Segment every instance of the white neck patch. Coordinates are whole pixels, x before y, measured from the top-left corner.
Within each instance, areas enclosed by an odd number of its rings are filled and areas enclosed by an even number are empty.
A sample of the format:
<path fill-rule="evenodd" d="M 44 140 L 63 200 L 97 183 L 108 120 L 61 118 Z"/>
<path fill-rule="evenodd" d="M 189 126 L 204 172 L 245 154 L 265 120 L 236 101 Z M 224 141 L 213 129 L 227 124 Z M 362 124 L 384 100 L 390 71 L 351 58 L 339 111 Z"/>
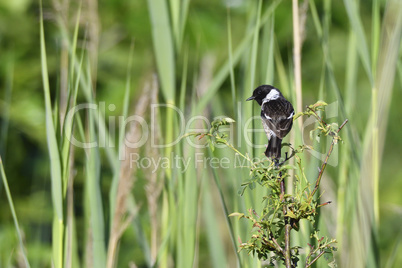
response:
<path fill-rule="evenodd" d="M 272 89 L 266 96 L 263 100 L 263 104 L 272 100 L 274 100 L 278 99 L 280 95 L 278 91 L 276 89 Z"/>

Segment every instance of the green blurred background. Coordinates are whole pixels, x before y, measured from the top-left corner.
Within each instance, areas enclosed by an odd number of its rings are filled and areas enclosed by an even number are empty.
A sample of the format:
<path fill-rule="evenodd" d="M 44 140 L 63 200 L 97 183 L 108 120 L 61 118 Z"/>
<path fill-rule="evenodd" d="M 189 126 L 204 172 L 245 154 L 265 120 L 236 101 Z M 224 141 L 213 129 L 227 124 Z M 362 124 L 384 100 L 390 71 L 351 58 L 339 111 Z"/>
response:
<path fill-rule="evenodd" d="M 245 242 L 252 229 L 248 222 L 226 217 L 233 211 L 245 212 L 251 207 L 261 209 L 260 198 L 266 194 L 262 189 L 247 190 L 243 197 L 238 194 L 241 183 L 249 179 L 247 169 L 204 169 L 192 164 L 188 170 L 162 169 L 153 174 L 147 169 L 126 171 L 117 156 L 118 148 L 92 150 L 93 155 L 79 148 L 64 154 L 65 133 L 61 131 L 63 110 L 78 81 L 77 103 L 115 104 L 116 110 L 105 109 L 105 130 L 90 121 L 91 113 L 80 112 L 82 131 L 76 122 L 74 136 L 89 139 L 113 132 L 118 145 L 120 132 L 117 116 L 139 112 L 142 102 L 147 107 L 153 102 L 174 104 L 185 113 L 186 121 L 192 116 L 203 115 L 210 119 L 223 115 L 235 118 L 237 130 L 253 115 L 258 115 L 258 108 L 244 101 L 259 84 L 274 84 L 300 110 L 296 103 L 301 102 L 303 107 L 320 99 L 335 105 L 336 117 L 330 120 L 340 123 L 348 118 L 349 122 L 342 134 L 344 140 L 335 156 L 336 164 L 329 168 L 322 186 L 324 202 L 330 199 L 334 203 L 324 208 L 318 225 L 320 230 L 339 241 L 336 256 L 339 267 L 399 267 L 402 262 L 401 233 L 402 207 L 401 131 L 402 69 L 400 40 L 402 28 L 402 8 L 399 0 L 299 1 L 302 94 L 296 93 L 292 1 L 210 0 L 139 0 L 135 1 L 109 0 L 46 0 L 43 4 L 44 40 L 40 36 L 40 3 L 32 0 L 0 1 L 0 152 L 19 223 L 25 253 L 20 248 L 4 184 L 0 181 L 0 267 L 25 267 L 24 253 L 31 267 L 101 267 L 109 264 L 111 245 L 115 245 L 114 266 L 121 267 L 258 267 L 265 264 L 245 252 L 237 254 L 238 238 Z M 61 237 L 63 246 L 61 257 L 55 253 L 54 194 L 51 177 L 48 146 L 56 146 L 64 171 L 62 188 L 73 196 L 69 204 L 68 195 L 60 196 L 64 223 Z M 166 149 L 153 149 L 148 143 L 136 151 L 142 156 L 155 158 L 168 155 L 193 156 L 198 152 L 233 159 L 233 153 L 223 148 L 212 152 L 205 149 L 195 150 L 184 141 Z M 125 175 L 128 181 L 127 205 L 116 221 L 128 220 L 119 242 L 111 244 L 115 214 L 111 213 L 115 200 L 119 200 L 119 183 Z M 159 139 L 166 141 L 179 136 L 177 116 L 162 108 L 158 112 Z M 48 145 L 43 75 L 49 77 L 53 121 L 57 143 Z M 234 131 L 235 139 L 242 140 L 238 150 L 257 156 L 264 151 L 245 145 L 243 131 Z M 308 132 L 296 124 L 290 142 L 297 144 L 308 142 Z M 306 169 L 313 182 L 320 161 L 306 154 Z M 292 243 L 307 247 L 309 226 L 305 226 Z M 47 72 L 41 60 L 41 41 L 46 47 Z M 252 139 L 264 144 L 264 134 L 253 134 Z M 90 219 L 94 210 L 99 211 L 97 223 Z M 325 141 L 314 148 L 325 153 Z M 150 109 L 141 114 L 150 123 Z M 116 118 L 116 125 L 109 125 L 111 116 Z M 150 101 L 143 97 L 152 94 L 157 96 Z M 67 182 L 73 179 L 73 186 L 67 191 Z M 316 267 L 327 267 L 324 259 Z M 98 195 L 91 199 L 91 191 Z M 68 157 L 69 165 L 63 165 Z"/>

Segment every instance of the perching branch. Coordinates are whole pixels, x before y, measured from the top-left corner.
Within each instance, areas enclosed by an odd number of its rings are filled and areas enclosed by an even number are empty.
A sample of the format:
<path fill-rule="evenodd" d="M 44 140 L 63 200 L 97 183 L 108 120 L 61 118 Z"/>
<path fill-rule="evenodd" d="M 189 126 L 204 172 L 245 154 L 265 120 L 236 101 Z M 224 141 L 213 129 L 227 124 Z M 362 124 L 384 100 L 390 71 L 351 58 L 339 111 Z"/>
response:
<path fill-rule="evenodd" d="M 290 223 L 286 223 L 285 228 L 285 264 L 286 268 L 290 268 L 294 267 L 291 262 L 290 242 L 290 235 L 291 227 Z"/>
<path fill-rule="evenodd" d="M 285 152 L 285 158 L 282 162 L 278 162 L 277 166 L 278 165 L 279 166 L 283 165 L 286 161 L 290 160 L 295 154 L 295 153 L 294 149 L 289 157 L 288 156 L 288 152 Z"/>
<path fill-rule="evenodd" d="M 281 193 L 280 195 L 280 199 L 283 204 L 283 212 L 285 224 L 285 247 L 283 252 L 285 261 L 285 264 L 286 268 L 291 268 L 291 262 L 290 241 L 290 234 L 291 226 L 289 222 L 289 218 L 287 215 L 287 206 L 285 201 L 285 197 L 286 189 L 284 178 L 282 178 L 282 174 L 280 171 L 279 176 L 281 177 L 280 188 Z"/>

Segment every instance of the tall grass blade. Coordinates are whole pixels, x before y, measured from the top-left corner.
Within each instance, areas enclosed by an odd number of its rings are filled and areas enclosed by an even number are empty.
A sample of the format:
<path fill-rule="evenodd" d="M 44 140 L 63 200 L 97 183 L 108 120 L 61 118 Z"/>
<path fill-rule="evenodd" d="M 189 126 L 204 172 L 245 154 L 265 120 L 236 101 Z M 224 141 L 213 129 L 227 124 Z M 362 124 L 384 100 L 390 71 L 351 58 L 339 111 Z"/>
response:
<path fill-rule="evenodd" d="M 65 249 L 65 257 L 64 262 L 65 267 L 72 267 L 77 266 L 78 260 L 77 236 L 76 232 L 74 210 L 74 202 L 73 195 L 74 191 L 73 184 L 74 178 L 71 171 L 73 167 L 74 151 L 72 149 L 71 138 L 73 134 L 74 124 L 77 117 L 74 112 L 71 117 L 67 115 L 75 109 L 80 81 L 80 76 L 82 72 L 82 68 L 84 57 L 84 52 L 83 50 L 80 61 L 78 72 L 75 81 L 73 79 L 74 75 L 70 74 L 72 91 L 69 87 L 69 92 L 68 96 L 66 117 L 64 118 L 63 131 L 62 150 L 61 154 L 63 163 L 63 196 L 66 200 L 67 205 L 66 210 L 67 211 L 66 222 Z M 83 134 L 81 140 L 85 140 Z M 77 30 L 75 34 L 78 34 Z"/>
<path fill-rule="evenodd" d="M 181 84 L 179 102 L 179 107 L 181 111 L 184 111 L 185 109 L 185 102 L 186 94 L 187 82 L 188 64 L 188 55 L 189 53 L 188 48 L 186 48 L 184 53 L 183 60 L 183 68 L 181 76 Z"/>
<path fill-rule="evenodd" d="M 74 81 L 74 77 L 75 63 L 76 57 L 75 57 L 77 50 L 77 45 L 79 29 L 81 16 L 82 1 L 80 1 L 76 16 L 77 16 L 76 20 L 75 25 L 73 36 L 72 44 L 68 46 L 71 48 L 71 52 L 69 53 L 73 56 L 71 56 L 70 73 L 70 81 Z M 67 42 L 69 41 L 68 37 L 67 39 L 66 38 Z"/>
<path fill-rule="evenodd" d="M 181 0 L 181 4 L 180 23 L 180 32 L 179 39 L 177 43 L 177 51 L 180 51 L 182 46 L 183 39 L 186 23 L 187 19 L 190 0 Z"/>
<path fill-rule="evenodd" d="M 231 91 L 232 99 L 233 111 L 233 115 L 235 115 L 237 110 L 237 100 L 235 82 L 234 72 L 233 57 L 232 41 L 232 37 L 231 30 L 232 32 L 231 23 L 231 18 L 230 9 L 228 9 L 227 16 L 227 22 L 228 42 L 228 53 L 229 71 L 230 79 Z"/>
<path fill-rule="evenodd" d="M 46 112 L 46 128 L 48 147 L 50 159 L 51 183 L 51 190 L 54 213 L 53 228 L 53 241 L 52 245 L 53 249 L 53 265 L 57 268 L 61 268 L 63 263 L 63 236 L 64 230 L 63 215 L 62 182 L 60 158 L 56 136 L 56 133 L 53 121 L 52 113 L 52 109 L 50 97 L 50 89 L 48 77 L 47 59 L 46 54 L 42 7 L 42 2 L 40 2 L 40 38 L 41 60 L 42 73 Z"/>
<path fill-rule="evenodd" d="M 373 76 L 377 75 L 376 74 L 376 68 L 379 49 L 380 41 L 380 35 L 381 23 L 380 18 L 381 20 L 380 9 L 380 1 L 378 0 L 373 0 L 372 7 L 372 30 L 371 39 L 372 51 L 371 55 L 372 61 L 372 68 Z"/>
<path fill-rule="evenodd" d="M 14 73 L 14 56 L 12 53 L 10 61 L 6 65 L 6 77 L 5 81 L 4 102 L 4 106 L 1 112 L 2 114 L 2 118 L 0 134 L 0 156 L 5 157 L 7 150 L 7 140 L 9 124 L 9 114 L 13 87 Z M 0 181 L 0 189 L 1 191 L 2 185 Z"/>
<path fill-rule="evenodd" d="M 250 79 L 248 85 L 246 84 L 250 89 L 254 89 L 256 86 L 255 82 L 256 76 L 257 61 L 258 45 L 259 38 L 260 24 L 261 17 L 262 1 L 260 0 L 258 3 L 258 7 L 256 16 L 256 20 L 255 24 L 253 37 L 251 50 L 250 65 L 250 70 L 249 75 L 250 73 Z"/>
<path fill-rule="evenodd" d="M 169 19 L 169 10 L 165 0 L 148 0 L 148 5 L 152 28 L 152 33 L 154 50 L 162 94 L 164 96 L 165 100 L 168 105 L 175 105 L 175 95 L 176 90 L 175 85 L 175 59 L 174 40 L 173 33 Z M 169 144 L 173 141 L 174 133 L 174 109 L 168 108 L 165 115 L 165 144 Z M 165 151 L 165 155 L 170 157 L 172 150 L 172 146 L 166 146 Z M 166 172 L 167 177 L 171 179 L 171 168 L 168 168 Z M 173 4 L 177 0 L 172 0 Z M 178 14 L 174 16 L 180 16 Z"/>
<path fill-rule="evenodd" d="M 75 118 L 76 118 L 75 113 L 71 114 L 72 116 L 67 117 L 69 113 L 74 111 L 77 101 L 77 97 L 79 89 L 80 78 L 82 71 L 82 67 L 84 59 L 84 52 L 82 52 L 76 79 L 75 83 L 73 86 L 72 96 L 68 97 L 67 111 L 66 116 L 63 121 L 64 121 L 63 129 L 62 133 L 63 135 L 61 157 L 62 155 L 63 173 L 63 196 L 67 195 L 66 194 L 68 181 L 70 174 L 70 160 L 71 140 L 73 133 Z"/>
<path fill-rule="evenodd" d="M 223 267 L 227 266 L 228 262 L 224 253 L 224 247 L 222 239 L 222 236 L 219 231 L 217 227 L 219 224 L 218 220 L 215 214 L 213 199 L 211 193 L 211 188 L 209 184 L 209 178 L 205 178 L 203 188 L 204 186 L 203 193 L 204 195 L 202 199 L 204 203 L 203 208 L 204 219 L 206 226 L 207 230 L 209 250 L 211 258 L 211 266 L 216 268 Z"/>
<path fill-rule="evenodd" d="M 225 198 L 222 187 L 219 180 L 219 176 L 216 170 L 217 169 L 211 169 L 215 184 L 219 193 L 219 197 L 221 202 L 222 210 L 223 208 L 224 215 L 229 232 L 233 248 L 236 255 L 238 267 L 241 267 L 241 262 L 240 255 L 238 251 L 237 240 L 236 236 L 235 238 L 234 228 L 228 216 L 229 216 L 230 213 L 227 207 L 227 202 L 226 204 Z M 212 154 L 209 149 L 209 153 L 211 157 L 213 155 Z"/>
<path fill-rule="evenodd" d="M 340 159 L 343 159 L 340 163 L 339 183 L 337 195 L 337 201 L 338 205 L 337 210 L 337 225 L 336 235 L 340 251 L 344 252 L 345 247 L 343 245 L 348 242 L 344 241 L 345 233 L 351 226 L 344 226 L 348 215 L 349 208 L 356 205 L 347 199 L 348 192 L 352 192 L 348 188 L 349 185 L 348 178 L 349 169 L 352 168 L 353 164 L 349 164 L 352 162 L 350 155 L 350 151 L 351 145 L 346 148 L 342 148 Z M 350 30 L 349 35 L 346 70 L 345 71 L 346 76 L 345 89 L 346 94 L 345 103 L 346 114 L 351 115 L 355 106 L 356 98 L 358 59 L 356 39 L 354 32 Z M 350 143 L 349 139 L 345 138 L 345 143 Z"/>
<path fill-rule="evenodd" d="M 358 52 L 363 65 L 371 85 L 373 85 L 374 80 L 373 75 L 371 68 L 371 64 L 370 55 L 365 35 L 363 26 L 360 17 L 357 1 L 355 0 L 344 0 L 344 4 L 346 8 L 347 14 L 353 30 L 355 32 L 359 48 Z"/>
<path fill-rule="evenodd" d="M 169 10 L 165 0 L 148 0 L 148 5 L 152 27 L 152 33 L 155 57 L 163 95 L 167 103 L 175 101 L 175 74 L 174 45 L 171 26 L 169 19 Z"/>
<path fill-rule="evenodd" d="M 267 84 L 272 83 L 273 80 L 274 82 L 275 74 L 274 62 L 275 54 L 274 46 L 275 42 L 275 36 L 274 32 L 275 22 L 274 17 L 275 19 L 275 15 L 273 14 L 267 24 L 265 28 L 266 28 L 264 33 L 264 44 L 262 45 L 262 49 L 265 55 L 262 59 L 262 67 L 266 67 L 261 69 L 266 71 L 265 72 L 261 74 L 263 81 Z"/>
<path fill-rule="evenodd" d="M 181 30 L 181 11 L 180 13 L 181 5 L 181 0 L 169 0 L 170 6 L 170 18 L 172 26 L 172 31 L 175 41 L 177 50 L 178 49 L 179 49 Z"/>
<path fill-rule="evenodd" d="M 90 209 L 85 212 L 89 215 L 89 226 L 87 226 L 89 232 L 91 249 L 90 256 L 93 267 L 106 267 L 105 235 L 103 212 L 102 200 L 100 186 L 100 162 L 99 149 L 95 147 L 86 150 L 87 155 L 86 166 L 86 195 L 88 199 L 88 208 Z M 89 115 L 88 138 L 90 142 L 96 140 L 94 116 Z M 89 113 L 97 113 L 90 109 Z"/>
<path fill-rule="evenodd" d="M 11 193 L 8 185 L 8 181 L 5 173 L 3 164 L 1 156 L 0 157 L 0 174 L 2 178 L 2 180 L 6 193 L 9 205 L 11 211 L 19 242 L 19 244 L 25 266 L 29 268 L 30 266 L 29 262 L 28 261 L 26 250 L 25 250 L 19 225 L 18 221 L 13 202 Z"/>
<path fill-rule="evenodd" d="M 196 172 L 200 168 L 196 168 L 193 162 L 190 166 L 183 179 L 183 185 L 178 194 L 179 201 L 178 206 L 178 228 L 176 229 L 177 233 L 177 246 L 178 250 L 177 259 L 177 267 L 179 268 L 192 267 L 196 256 L 196 233 L 198 214 L 199 186 L 198 181 L 202 179 L 198 177 L 201 175 Z M 193 148 L 187 148 L 186 151 L 190 155 L 196 155 Z"/>
<path fill-rule="evenodd" d="M 50 88 L 49 84 L 48 75 L 46 53 L 44 32 L 43 21 L 43 16 L 41 12 L 40 27 L 41 53 L 42 73 L 44 93 L 45 98 L 46 116 L 46 128 L 48 144 L 49 152 L 51 163 L 52 194 L 53 198 L 53 202 L 55 210 L 56 215 L 60 221 L 63 219 L 62 203 L 61 184 L 61 177 L 60 156 L 58 150 L 58 145 L 56 139 L 56 135 L 53 122 L 52 113 L 52 108 L 50 98 Z"/>
<path fill-rule="evenodd" d="M 388 268 L 397 267 L 396 259 L 398 252 L 400 252 L 401 245 L 402 239 L 402 231 L 399 231 L 399 233 L 396 239 L 395 245 L 392 246 L 393 249 L 390 255 L 387 259 L 386 263 L 385 268 Z M 399 257 L 400 259 L 400 256 Z"/>
<path fill-rule="evenodd" d="M 142 253 L 146 263 L 146 267 L 153 267 L 153 262 L 151 254 L 151 250 L 149 244 L 147 240 L 146 233 L 142 225 L 140 217 L 135 217 L 131 222 L 131 224 L 134 230 L 136 235 L 136 239 L 142 251 Z M 134 211 L 138 209 L 138 204 L 136 204 L 136 200 L 135 200 L 133 195 L 130 195 L 127 200 L 127 207 L 128 211 Z"/>

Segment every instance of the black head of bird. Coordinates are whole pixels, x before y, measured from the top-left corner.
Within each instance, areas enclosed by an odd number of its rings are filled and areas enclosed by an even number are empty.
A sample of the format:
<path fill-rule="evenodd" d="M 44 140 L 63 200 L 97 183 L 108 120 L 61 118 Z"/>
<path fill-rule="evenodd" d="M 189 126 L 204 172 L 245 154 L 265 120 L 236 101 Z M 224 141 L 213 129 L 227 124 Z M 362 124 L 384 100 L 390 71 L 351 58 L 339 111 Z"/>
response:
<path fill-rule="evenodd" d="M 272 100 L 282 96 L 282 95 L 279 90 L 274 87 L 270 85 L 263 85 L 258 87 L 253 91 L 253 95 L 247 99 L 247 101 L 251 100 L 255 100 L 260 106 L 262 105 L 264 101 Z"/>

